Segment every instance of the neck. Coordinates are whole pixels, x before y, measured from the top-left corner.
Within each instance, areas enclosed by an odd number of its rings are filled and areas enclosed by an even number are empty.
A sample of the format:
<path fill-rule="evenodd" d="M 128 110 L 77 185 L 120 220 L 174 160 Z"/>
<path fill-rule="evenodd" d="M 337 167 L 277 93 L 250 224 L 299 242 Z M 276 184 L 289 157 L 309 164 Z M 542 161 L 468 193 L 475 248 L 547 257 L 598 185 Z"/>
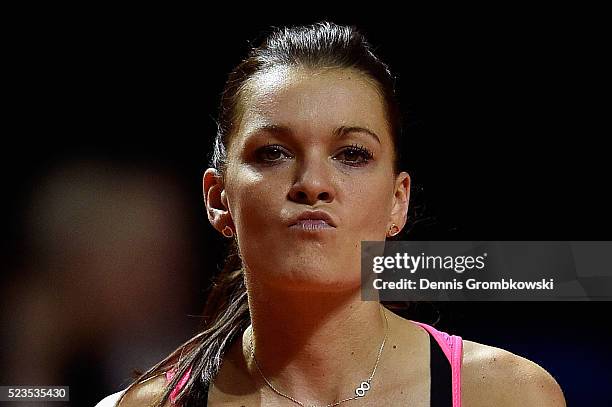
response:
<path fill-rule="evenodd" d="M 278 390 L 303 402 L 325 404 L 354 396 L 355 387 L 369 378 L 375 365 L 386 330 L 385 319 L 381 310 L 382 306 L 376 301 L 362 302 L 359 289 L 341 292 L 288 292 L 268 286 L 264 287 L 247 284 L 252 325 L 245 332 L 243 338 L 243 353 L 247 361 L 248 372 L 263 384 L 262 391 L 270 392 L 251 357 L 250 340 L 254 345 L 256 361 L 267 380 Z M 384 363 L 384 351 L 378 363 Z M 373 379 L 373 386 L 376 381 L 376 375 Z"/>

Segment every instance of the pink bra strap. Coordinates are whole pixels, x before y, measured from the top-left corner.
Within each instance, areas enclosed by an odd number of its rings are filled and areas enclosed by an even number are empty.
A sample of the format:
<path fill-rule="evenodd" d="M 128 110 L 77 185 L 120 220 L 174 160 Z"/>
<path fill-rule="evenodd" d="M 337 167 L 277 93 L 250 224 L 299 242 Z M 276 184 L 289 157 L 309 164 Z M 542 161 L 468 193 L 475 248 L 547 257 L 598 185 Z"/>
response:
<path fill-rule="evenodd" d="M 191 365 L 179 381 L 174 389 L 171 391 L 170 396 L 171 403 L 174 404 L 176 399 L 182 388 L 190 377 L 191 369 Z M 176 372 L 176 368 L 172 368 L 166 372 L 166 379 L 169 383 L 173 378 Z"/>
<path fill-rule="evenodd" d="M 448 335 L 447 333 L 440 331 L 429 325 L 415 321 L 409 320 L 428 331 L 435 339 L 440 346 L 450 363 L 452 372 L 452 385 L 453 407 L 461 407 L 461 372 L 463 352 L 462 339 L 461 337 L 454 335 Z"/>

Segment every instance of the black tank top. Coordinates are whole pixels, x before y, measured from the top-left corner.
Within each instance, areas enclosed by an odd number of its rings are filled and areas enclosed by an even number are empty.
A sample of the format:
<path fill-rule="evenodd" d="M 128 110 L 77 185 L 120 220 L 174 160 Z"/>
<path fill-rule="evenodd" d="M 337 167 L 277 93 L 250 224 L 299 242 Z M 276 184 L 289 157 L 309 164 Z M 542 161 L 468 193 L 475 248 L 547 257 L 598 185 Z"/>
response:
<path fill-rule="evenodd" d="M 434 337 L 430 335 L 429 339 L 430 345 L 430 366 L 431 378 L 430 407 L 452 407 L 452 372 L 450 363 Z M 208 395 L 208 386 L 205 391 L 206 396 Z M 203 400 L 208 400 L 205 396 Z M 204 406 L 207 406 L 207 402 L 205 402 Z"/>

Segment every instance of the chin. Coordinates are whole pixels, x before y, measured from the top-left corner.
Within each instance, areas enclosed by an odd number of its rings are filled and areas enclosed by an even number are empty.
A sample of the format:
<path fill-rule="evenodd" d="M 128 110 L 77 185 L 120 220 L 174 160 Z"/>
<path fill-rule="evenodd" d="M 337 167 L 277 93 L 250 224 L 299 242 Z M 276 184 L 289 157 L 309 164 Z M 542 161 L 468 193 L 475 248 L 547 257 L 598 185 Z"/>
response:
<path fill-rule="evenodd" d="M 283 290 L 301 292 L 311 291 L 326 292 L 336 292 L 358 288 L 360 287 L 360 275 L 350 276 L 340 270 L 334 270 L 329 267 L 314 266 L 311 264 L 307 266 L 278 267 L 275 273 L 277 278 L 271 277 L 275 284 L 282 288 Z"/>

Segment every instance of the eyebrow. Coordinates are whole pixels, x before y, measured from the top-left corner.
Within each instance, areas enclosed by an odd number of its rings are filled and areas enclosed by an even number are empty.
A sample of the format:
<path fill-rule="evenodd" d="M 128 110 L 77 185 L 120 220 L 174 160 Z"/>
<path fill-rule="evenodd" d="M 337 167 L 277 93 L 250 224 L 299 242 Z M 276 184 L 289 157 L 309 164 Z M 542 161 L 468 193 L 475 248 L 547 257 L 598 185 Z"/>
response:
<path fill-rule="evenodd" d="M 338 128 L 333 132 L 335 137 L 340 138 L 346 137 L 348 134 L 356 132 L 360 133 L 364 133 L 370 136 L 376 140 L 380 145 L 381 143 L 380 138 L 376 134 L 376 133 L 368 129 L 363 127 L 353 126 L 348 127 L 346 126 L 342 126 Z"/>
<path fill-rule="evenodd" d="M 333 131 L 332 134 L 335 138 L 340 139 L 347 137 L 351 133 L 362 133 L 366 134 L 370 136 L 378 142 L 378 144 L 382 144 L 378 135 L 374 132 L 364 127 L 354 126 L 340 126 Z M 292 130 L 287 126 L 271 124 L 258 127 L 250 133 L 251 135 L 262 132 L 267 132 L 276 135 L 285 136 L 293 134 Z"/>

